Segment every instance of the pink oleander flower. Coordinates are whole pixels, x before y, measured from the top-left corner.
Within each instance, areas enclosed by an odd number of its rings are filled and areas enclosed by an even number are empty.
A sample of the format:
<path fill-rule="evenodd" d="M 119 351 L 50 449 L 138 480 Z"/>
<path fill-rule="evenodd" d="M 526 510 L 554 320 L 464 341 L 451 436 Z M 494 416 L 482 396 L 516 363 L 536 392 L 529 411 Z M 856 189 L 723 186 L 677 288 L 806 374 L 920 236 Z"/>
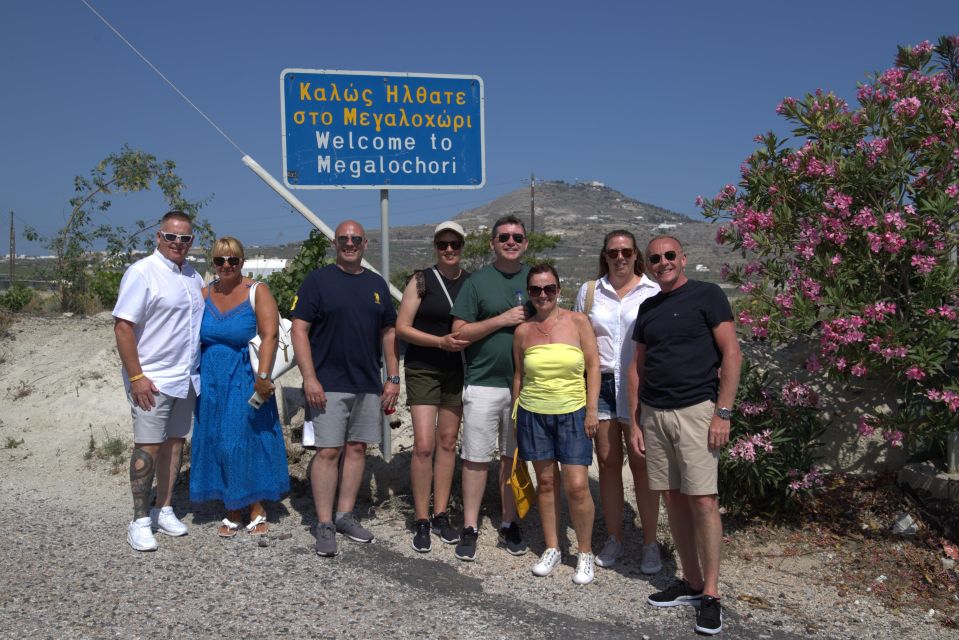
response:
<path fill-rule="evenodd" d="M 955 307 L 948 305 L 941 305 L 937 310 L 941 318 L 947 319 L 954 322 L 957 318 L 957 312 Z"/>
<path fill-rule="evenodd" d="M 738 412 L 743 415 L 753 417 L 763 414 L 768 408 L 768 401 L 757 402 L 745 401 L 739 404 L 738 408 Z"/>
<path fill-rule="evenodd" d="M 893 431 L 884 432 L 883 436 L 886 441 L 890 446 L 894 447 L 899 448 L 903 446 L 903 442 L 904 434 L 902 431 L 895 430 Z"/>
<path fill-rule="evenodd" d="M 866 414 L 864 414 L 859 417 L 858 424 L 858 432 L 860 436 L 869 437 L 875 433 L 878 420 L 873 416 Z"/>
<path fill-rule="evenodd" d="M 786 113 L 788 108 L 793 107 L 796 103 L 796 99 L 791 97 L 786 97 L 776 108 L 776 113 L 781 115 Z"/>
<path fill-rule="evenodd" d="M 770 185 L 767 189 L 767 193 L 770 195 L 774 195 L 778 193 L 779 189 L 776 185 Z"/>
<path fill-rule="evenodd" d="M 913 96 L 911 96 L 898 101 L 894 104 L 893 109 L 897 116 L 902 119 L 910 119 L 915 117 L 921 107 L 921 103 L 919 99 Z"/>
<path fill-rule="evenodd" d="M 884 216 L 884 221 L 896 229 L 901 230 L 906 227 L 906 223 L 899 212 L 895 211 L 889 211 Z"/>
<path fill-rule="evenodd" d="M 913 366 L 906 370 L 906 377 L 909 379 L 919 381 L 925 378 L 926 374 L 924 370 L 917 366 Z"/>
<path fill-rule="evenodd" d="M 953 183 L 946 188 L 946 194 L 952 198 L 956 198 L 959 194 L 959 184 Z"/>
<path fill-rule="evenodd" d="M 756 456 L 757 451 L 763 451 L 769 453 L 774 450 L 771 438 L 771 430 L 766 429 L 760 434 L 751 435 L 747 434 L 743 436 L 734 444 L 730 450 L 730 457 L 743 460 L 754 461 Z"/>
<path fill-rule="evenodd" d="M 897 309 L 897 305 L 892 302 L 881 301 L 867 306 L 863 311 L 863 315 L 869 320 L 875 322 L 883 321 L 889 315 L 896 313 Z"/>
<path fill-rule="evenodd" d="M 813 467 L 800 479 L 791 481 L 788 486 L 794 491 L 817 488 L 823 486 L 824 482 L 824 478 L 821 470 L 817 467 Z M 800 472 L 796 469 L 790 469 L 787 475 L 792 478 L 798 478 Z"/>
<path fill-rule="evenodd" d="M 927 40 L 925 40 L 913 47 L 912 52 L 916 55 L 924 55 L 929 54 L 932 50 L 932 44 Z"/>
<path fill-rule="evenodd" d="M 748 310 L 744 310 L 739 313 L 738 318 L 739 323 L 746 326 L 752 325 L 754 321 Z"/>
<path fill-rule="evenodd" d="M 912 256 L 910 260 L 911 265 L 916 268 L 917 271 L 922 274 L 929 274 L 934 270 L 937 264 L 936 258 L 932 256 L 919 255 L 918 254 Z"/>
<path fill-rule="evenodd" d="M 861 227 L 864 229 L 876 227 L 877 223 L 877 219 L 869 207 L 863 207 L 856 216 L 852 219 L 851 224 Z"/>
<path fill-rule="evenodd" d="M 818 404 L 818 396 L 809 386 L 790 379 L 782 388 L 781 396 L 783 403 L 789 406 L 814 407 Z"/>
<path fill-rule="evenodd" d="M 861 360 L 850 368 L 850 372 L 853 376 L 858 377 L 862 377 L 866 375 L 867 369 L 864 365 L 863 361 Z"/>
<path fill-rule="evenodd" d="M 698 207 L 702 207 L 704 204 L 704 198 L 700 195 L 698 195 L 695 199 L 695 206 Z"/>
<path fill-rule="evenodd" d="M 830 259 L 830 263 L 833 265 L 838 265 L 842 263 L 842 258 L 840 254 L 834 254 Z"/>
<path fill-rule="evenodd" d="M 807 359 L 804 366 L 807 371 L 811 373 L 816 373 L 822 370 L 822 366 L 818 358 L 815 354 L 811 354 Z"/>

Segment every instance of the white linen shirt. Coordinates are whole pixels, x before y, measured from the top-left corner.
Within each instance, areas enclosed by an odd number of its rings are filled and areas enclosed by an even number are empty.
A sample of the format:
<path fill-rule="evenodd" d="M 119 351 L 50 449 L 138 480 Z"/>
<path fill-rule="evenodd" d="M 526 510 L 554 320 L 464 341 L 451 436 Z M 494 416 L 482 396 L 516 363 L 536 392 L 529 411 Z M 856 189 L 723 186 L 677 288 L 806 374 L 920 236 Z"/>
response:
<path fill-rule="evenodd" d="M 164 394 L 179 398 L 187 397 L 191 381 L 196 394 L 200 394 L 199 361 L 200 328 L 205 305 L 202 293 L 203 279 L 187 261 L 181 268 L 166 258 L 157 250 L 151 255 L 138 261 L 129 267 L 122 277 L 117 302 L 112 313 L 114 317 L 133 323 L 140 363 L 143 372 Z M 126 389 L 130 389 L 129 374 L 124 368 L 122 373 Z"/>
<path fill-rule="evenodd" d="M 631 338 L 641 302 L 661 291 L 659 286 L 644 274 L 638 283 L 621 300 L 605 275 L 597 281 L 594 298 L 589 314 L 589 319 L 597 338 L 601 373 L 612 373 L 615 379 L 616 397 L 616 418 L 628 423 L 630 419 L 628 380 L 627 372 L 633 358 L 634 344 Z M 584 310 L 588 281 L 581 286 L 576 299 L 574 310 L 580 312 Z"/>

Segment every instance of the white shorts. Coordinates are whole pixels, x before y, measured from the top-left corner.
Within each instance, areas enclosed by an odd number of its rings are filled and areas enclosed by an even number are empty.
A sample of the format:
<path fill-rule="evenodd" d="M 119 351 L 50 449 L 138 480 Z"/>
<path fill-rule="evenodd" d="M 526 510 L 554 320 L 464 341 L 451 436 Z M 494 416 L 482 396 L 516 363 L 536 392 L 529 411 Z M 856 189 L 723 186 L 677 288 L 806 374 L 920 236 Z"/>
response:
<path fill-rule="evenodd" d="M 498 441 L 500 456 L 512 458 L 516 446 L 515 429 L 511 416 L 512 412 L 511 390 L 506 388 L 466 385 L 463 395 L 463 429 L 461 453 L 462 459 L 473 462 L 488 462 L 494 459 Z"/>

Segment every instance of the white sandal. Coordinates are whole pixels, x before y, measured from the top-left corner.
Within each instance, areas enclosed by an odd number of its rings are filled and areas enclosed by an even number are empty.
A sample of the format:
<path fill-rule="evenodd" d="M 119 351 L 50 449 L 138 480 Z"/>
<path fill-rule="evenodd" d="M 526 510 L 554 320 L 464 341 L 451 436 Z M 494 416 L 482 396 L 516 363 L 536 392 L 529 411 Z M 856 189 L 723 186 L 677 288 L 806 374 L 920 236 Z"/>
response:
<path fill-rule="evenodd" d="M 239 523 L 232 521 L 225 517 L 221 522 L 221 527 L 218 531 L 218 536 L 225 538 L 231 538 L 235 536 L 240 526 Z M 227 530 L 222 530 L 224 526 Z"/>
<path fill-rule="evenodd" d="M 246 527 L 247 531 L 252 535 L 263 535 L 267 533 L 269 529 L 263 531 L 257 532 L 256 529 L 258 525 L 267 523 L 267 518 L 261 514 L 252 520 Z"/>

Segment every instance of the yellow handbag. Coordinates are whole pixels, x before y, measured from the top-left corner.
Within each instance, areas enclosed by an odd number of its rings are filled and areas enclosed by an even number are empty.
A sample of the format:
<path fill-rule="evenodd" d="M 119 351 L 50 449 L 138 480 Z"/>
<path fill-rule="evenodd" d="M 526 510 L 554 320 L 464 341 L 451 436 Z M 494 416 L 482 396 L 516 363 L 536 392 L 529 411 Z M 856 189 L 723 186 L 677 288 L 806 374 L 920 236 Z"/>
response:
<path fill-rule="evenodd" d="M 518 447 L 514 452 L 513 462 L 511 475 L 508 481 L 513 493 L 515 500 L 517 513 L 520 519 L 524 518 L 532 506 L 535 502 L 537 495 L 525 460 L 520 460 L 518 456 Z"/>

